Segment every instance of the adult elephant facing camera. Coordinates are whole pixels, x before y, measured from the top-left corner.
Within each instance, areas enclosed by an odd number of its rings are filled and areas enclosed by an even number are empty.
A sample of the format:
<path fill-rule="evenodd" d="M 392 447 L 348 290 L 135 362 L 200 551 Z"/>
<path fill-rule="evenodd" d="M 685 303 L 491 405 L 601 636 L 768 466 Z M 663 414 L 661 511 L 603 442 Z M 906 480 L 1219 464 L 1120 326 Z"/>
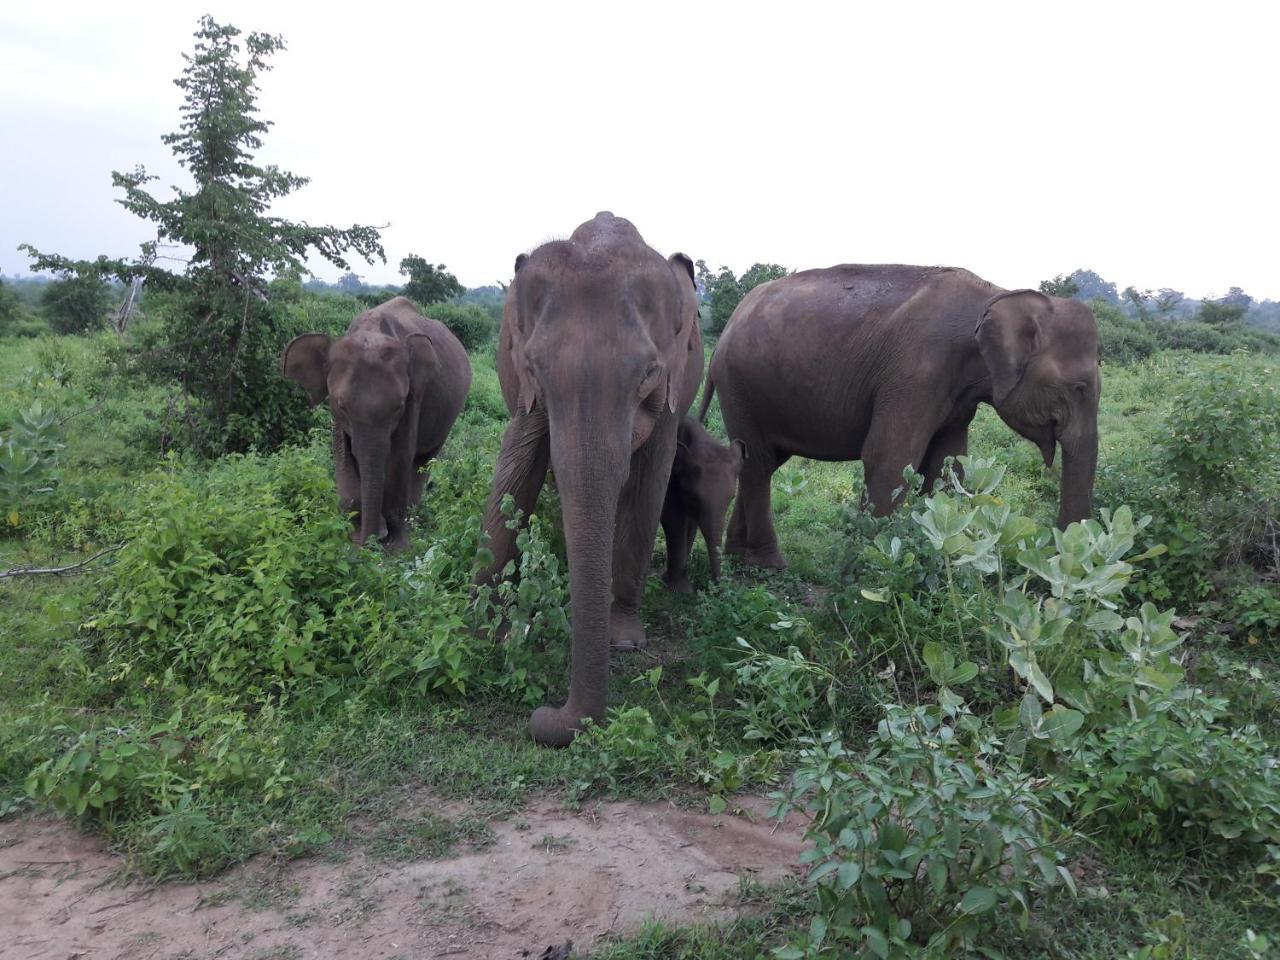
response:
<path fill-rule="evenodd" d="M 647 245 L 630 221 L 602 212 L 577 228 L 568 240 L 547 243 L 516 261 L 516 275 L 507 293 L 497 361 L 499 379 L 511 417 L 503 439 L 484 522 L 494 562 L 477 579 L 491 582 L 515 555 L 515 532 L 507 528 L 500 506 L 508 494 L 525 517 L 534 507 L 550 462 L 560 496 L 570 575 L 572 643 L 570 690 L 564 707 L 540 706 L 531 719 L 531 733 L 540 744 L 566 745 L 587 716 L 599 722 L 604 718 L 611 646 L 630 649 L 645 644 L 639 607 L 673 459 L 679 420 L 692 403 L 703 370 L 692 262 L 681 253 L 665 259 Z"/>
<path fill-rule="evenodd" d="M 784 567 L 772 521 L 770 487 L 773 472 L 792 455 L 830 461 L 863 460 L 867 499 L 878 515 L 891 512 L 907 465 L 921 472 L 929 484 L 941 474 L 944 458 L 966 453 L 968 428 L 980 402 L 990 403 L 1011 428 L 1037 445 L 1049 467 L 1059 444 L 1063 450 L 1059 527 L 1089 515 L 1098 448 L 1097 417 L 1100 389 L 1096 320 L 1085 305 L 1027 290 L 1005 291 L 964 270 L 893 265 L 845 265 L 797 273 L 755 288 L 734 311 L 712 359 L 701 416 L 717 390 L 728 435 L 744 440 L 747 451 L 725 549 L 760 567 Z"/>
<path fill-rule="evenodd" d="M 383 539 L 388 550 L 407 549 L 406 511 L 419 502 L 424 479 L 421 471 L 439 451 L 463 407 L 471 381 L 471 366 L 461 343 L 441 322 L 423 317 L 410 300 L 398 296 L 357 316 L 339 340 L 318 332 L 297 336 L 282 350 L 282 374 L 304 387 L 313 406 L 328 398 L 333 416 L 333 454 L 340 506 L 344 513 L 355 513 L 351 540 L 362 544 L 371 538 Z"/>

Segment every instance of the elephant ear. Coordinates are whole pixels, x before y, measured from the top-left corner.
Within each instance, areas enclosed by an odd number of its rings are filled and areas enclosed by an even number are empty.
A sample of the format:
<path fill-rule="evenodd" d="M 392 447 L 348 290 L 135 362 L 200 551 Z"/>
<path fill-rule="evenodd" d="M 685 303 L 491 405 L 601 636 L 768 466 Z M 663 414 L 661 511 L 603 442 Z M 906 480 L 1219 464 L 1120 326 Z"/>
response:
<path fill-rule="evenodd" d="M 315 407 L 328 396 L 327 376 L 328 368 L 328 358 L 332 340 L 328 335 L 317 333 L 306 333 L 293 338 L 282 351 L 281 368 L 283 376 L 301 385 L 307 393 L 310 404 Z"/>
<path fill-rule="evenodd" d="M 680 304 L 675 333 L 670 346 L 663 357 L 664 365 L 667 371 L 667 407 L 674 414 L 679 404 L 679 392 L 683 384 L 683 375 L 688 356 L 693 347 L 693 334 L 698 318 L 696 286 L 694 264 L 687 255 L 677 252 L 667 258 L 680 290 Z"/>
<path fill-rule="evenodd" d="M 420 397 L 433 376 L 439 371 L 441 364 L 438 354 L 429 336 L 422 333 L 412 333 L 404 340 L 409 353 L 410 391 Z"/>
<path fill-rule="evenodd" d="M 507 339 L 506 346 L 510 354 L 512 367 L 517 377 L 518 389 L 517 409 L 526 414 L 531 413 L 535 405 L 536 396 L 535 383 L 525 349 L 526 333 L 521 327 L 517 300 L 518 286 L 513 282 L 504 303 L 503 336 Z M 516 266 L 517 272 L 528 257 L 522 253 L 517 259 Z"/>
<path fill-rule="evenodd" d="M 1044 337 L 1041 320 L 1051 309 L 1048 297 L 1037 291 L 1027 289 L 1003 293 L 988 302 L 975 332 L 979 350 L 991 374 L 994 404 L 1001 404 L 1023 378 L 1030 360 L 1042 348 Z"/>

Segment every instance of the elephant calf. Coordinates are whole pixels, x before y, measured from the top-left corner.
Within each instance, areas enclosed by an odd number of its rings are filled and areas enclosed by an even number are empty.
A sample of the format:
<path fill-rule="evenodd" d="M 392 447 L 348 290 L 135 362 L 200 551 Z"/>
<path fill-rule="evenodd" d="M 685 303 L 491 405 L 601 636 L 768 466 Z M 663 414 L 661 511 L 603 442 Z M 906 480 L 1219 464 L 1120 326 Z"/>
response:
<path fill-rule="evenodd" d="M 410 300 L 398 296 L 357 316 L 339 340 L 320 333 L 305 333 L 291 340 L 282 353 L 282 374 L 304 387 L 313 406 L 328 398 L 333 416 L 333 453 L 340 506 L 344 513 L 355 513 L 352 541 L 363 544 L 372 536 L 383 540 L 388 550 L 407 549 L 406 511 L 420 501 L 425 467 L 439 452 L 464 404 L 471 381 L 471 367 L 463 345 L 441 322 L 421 316 Z"/>
<path fill-rule="evenodd" d="M 720 443 L 698 422 L 687 416 L 681 420 L 677 436 L 677 448 L 661 514 L 661 523 L 666 537 L 668 569 L 663 581 L 674 592 L 690 593 L 694 590 L 686 574 L 696 532 L 701 530 L 708 552 L 711 580 L 718 580 L 720 572 L 719 548 L 722 541 L 727 511 L 734 494 L 745 455 L 745 448 L 740 440 L 727 446 Z"/>

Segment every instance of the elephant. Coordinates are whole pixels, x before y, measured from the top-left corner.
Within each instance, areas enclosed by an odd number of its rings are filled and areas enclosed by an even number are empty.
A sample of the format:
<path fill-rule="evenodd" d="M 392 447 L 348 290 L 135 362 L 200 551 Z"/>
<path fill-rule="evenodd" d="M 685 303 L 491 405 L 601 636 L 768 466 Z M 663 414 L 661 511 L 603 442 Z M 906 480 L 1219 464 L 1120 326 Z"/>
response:
<path fill-rule="evenodd" d="M 493 561 L 477 574 L 477 583 L 493 582 L 516 553 L 515 533 L 504 520 L 501 503 L 509 494 L 524 518 L 532 511 L 550 463 L 560 497 L 570 579 L 571 661 L 568 699 L 562 707 L 541 706 L 532 714 L 530 729 L 536 743 L 567 746 L 586 718 L 604 720 L 611 648 L 635 649 L 647 642 L 638 612 L 675 450 L 678 422 L 696 397 L 703 367 L 693 263 L 681 252 L 665 259 L 648 245 L 631 222 L 604 211 L 577 227 L 567 240 L 551 241 L 516 259 L 514 278 L 507 291 L 497 359 L 500 386 L 511 416 L 503 437 L 483 523 Z"/>
<path fill-rule="evenodd" d="M 441 322 L 424 317 L 408 298 L 396 297 L 355 317 L 344 335 L 336 340 L 324 333 L 304 333 L 292 339 L 282 351 L 282 375 L 302 385 L 313 407 L 328 397 L 333 416 L 332 447 L 340 509 L 346 514 L 355 513 L 351 540 L 362 545 L 372 537 L 382 540 L 390 552 L 408 548 L 406 512 L 420 501 L 426 465 L 438 454 L 465 403 L 472 376 L 468 355 L 457 338 Z"/>
<path fill-rule="evenodd" d="M 1063 453 L 1058 522 L 1060 528 L 1089 515 L 1098 453 L 1097 415 L 1101 389 L 1096 319 L 1084 304 L 1031 290 L 1004 290 L 963 269 L 898 265 L 842 265 L 800 272 L 757 286 L 738 304 L 714 350 L 699 416 L 702 420 L 717 390 L 727 431 L 745 442 L 747 452 L 725 550 L 763 568 L 784 568 L 771 515 L 771 474 L 792 455 L 828 461 L 863 460 L 867 502 L 879 516 L 891 512 L 901 499 L 902 473 L 909 466 L 922 473 L 928 486 L 941 475 L 945 459 L 966 453 L 968 428 L 979 403 L 990 403 L 1008 426 L 1040 447 L 1046 466 L 1052 466 L 1057 445 Z"/>
<path fill-rule="evenodd" d="M 708 552 L 711 580 L 718 581 L 720 573 L 719 551 L 730 502 L 734 495 L 745 455 L 745 448 L 741 441 L 735 440 L 727 446 L 718 442 L 698 421 L 686 416 L 681 420 L 677 437 L 677 447 L 660 519 L 667 543 L 667 570 L 663 582 L 674 592 L 691 593 L 693 588 L 687 574 L 687 566 L 697 531 L 701 530 Z"/>

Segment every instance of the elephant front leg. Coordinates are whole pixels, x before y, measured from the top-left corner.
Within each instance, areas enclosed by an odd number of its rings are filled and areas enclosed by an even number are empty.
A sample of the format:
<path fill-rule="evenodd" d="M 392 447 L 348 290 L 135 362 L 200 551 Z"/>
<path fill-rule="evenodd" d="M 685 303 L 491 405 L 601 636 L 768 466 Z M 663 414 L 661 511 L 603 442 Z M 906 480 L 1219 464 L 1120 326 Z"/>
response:
<path fill-rule="evenodd" d="M 354 458 L 351 453 L 346 435 L 340 424 L 335 422 L 332 429 L 331 444 L 340 511 L 345 516 L 351 519 L 353 526 L 350 534 L 353 538 L 358 535 L 361 526 L 360 507 L 360 479 Z"/>
<path fill-rule="evenodd" d="M 407 520 L 415 484 L 420 483 L 414 463 L 413 453 L 401 427 L 391 437 L 390 450 L 385 477 L 383 500 L 383 514 L 387 528 L 385 544 L 389 551 L 398 552 L 408 549 L 409 543 Z"/>
<path fill-rule="evenodd" d="M 945 426 L 936 433 L 930 441 L 922 462 L 921 471 L 924 478 L 924 490 L 928 493 L 932 491 L 935 483 L 941 478 L 946 459 L 962 456 L 967 453 L 967 436 L 970 420 L 966 419 L 961 423 Z M 957 475 L 963 475 L 961 466 L 957 462 L 954 466 Z"/>
<path fill-rule="evenodd" d="M 520 524 L 526 524 L 545 480 L 550 455 L 547 417 L 539 404 L 529 413 L 517 412 L 509 423 L 504 435 L 484 516 L 483 527 L 492 557 L 490 563 L 478 572 L 474 581 L 478 584 L 492 583 L 501 578 L 503 568 L 516 557 L 516 529 L 512 529 L 502 511 L 503 500 L 510 494 L 520 515 Z"/>
<path fill-rule="evenodd" d="M 630 474 L 618 500 L 613 555 L 613 601 L 610 613 L 610 641 L 613 648 L 619 650 L 638 650 L 647 646 L 647 639 L 639 614 L 639 610 L 675 451 L 676 423 L 674 416 L 665 414 L 667 422 L 659 425 L 646 443 L 632 455 Z"/>
<path fill-rule="evenodd" d="M 667 570 L 664 576 L 664 582 L 671 591 L 682 593 L 692 593 L 693 589 L 687 574 L 687 564 L 691 548 L 690 527 L 678 495 L 669 491 L 662 510 L 661 523 L 665 535 L 667 552 Z"/>
<path fill-rule="evenodd" d="M 875 412 L 870 430 L 862 448 L 865 482 L 865 504 L 871 507 L 876 516 L 885 516 L 893 512 L 906 495 L 906 484 L 902 475 L 907 467 L 920 471 L 934 428 L 927 424 L 923 412 L 886 410 Z"/>
<path fill-rule="evenodd" d="M 723 517 L 716 518 L 710 510 L 703 509 L 698 519 L 698 524 L 705 542 L 708 554 L 710 581 L 717 582 L 720 578 L 720 567 L 719 550 Z M 692 541 L 692 532 L 690 537 Z"/>

